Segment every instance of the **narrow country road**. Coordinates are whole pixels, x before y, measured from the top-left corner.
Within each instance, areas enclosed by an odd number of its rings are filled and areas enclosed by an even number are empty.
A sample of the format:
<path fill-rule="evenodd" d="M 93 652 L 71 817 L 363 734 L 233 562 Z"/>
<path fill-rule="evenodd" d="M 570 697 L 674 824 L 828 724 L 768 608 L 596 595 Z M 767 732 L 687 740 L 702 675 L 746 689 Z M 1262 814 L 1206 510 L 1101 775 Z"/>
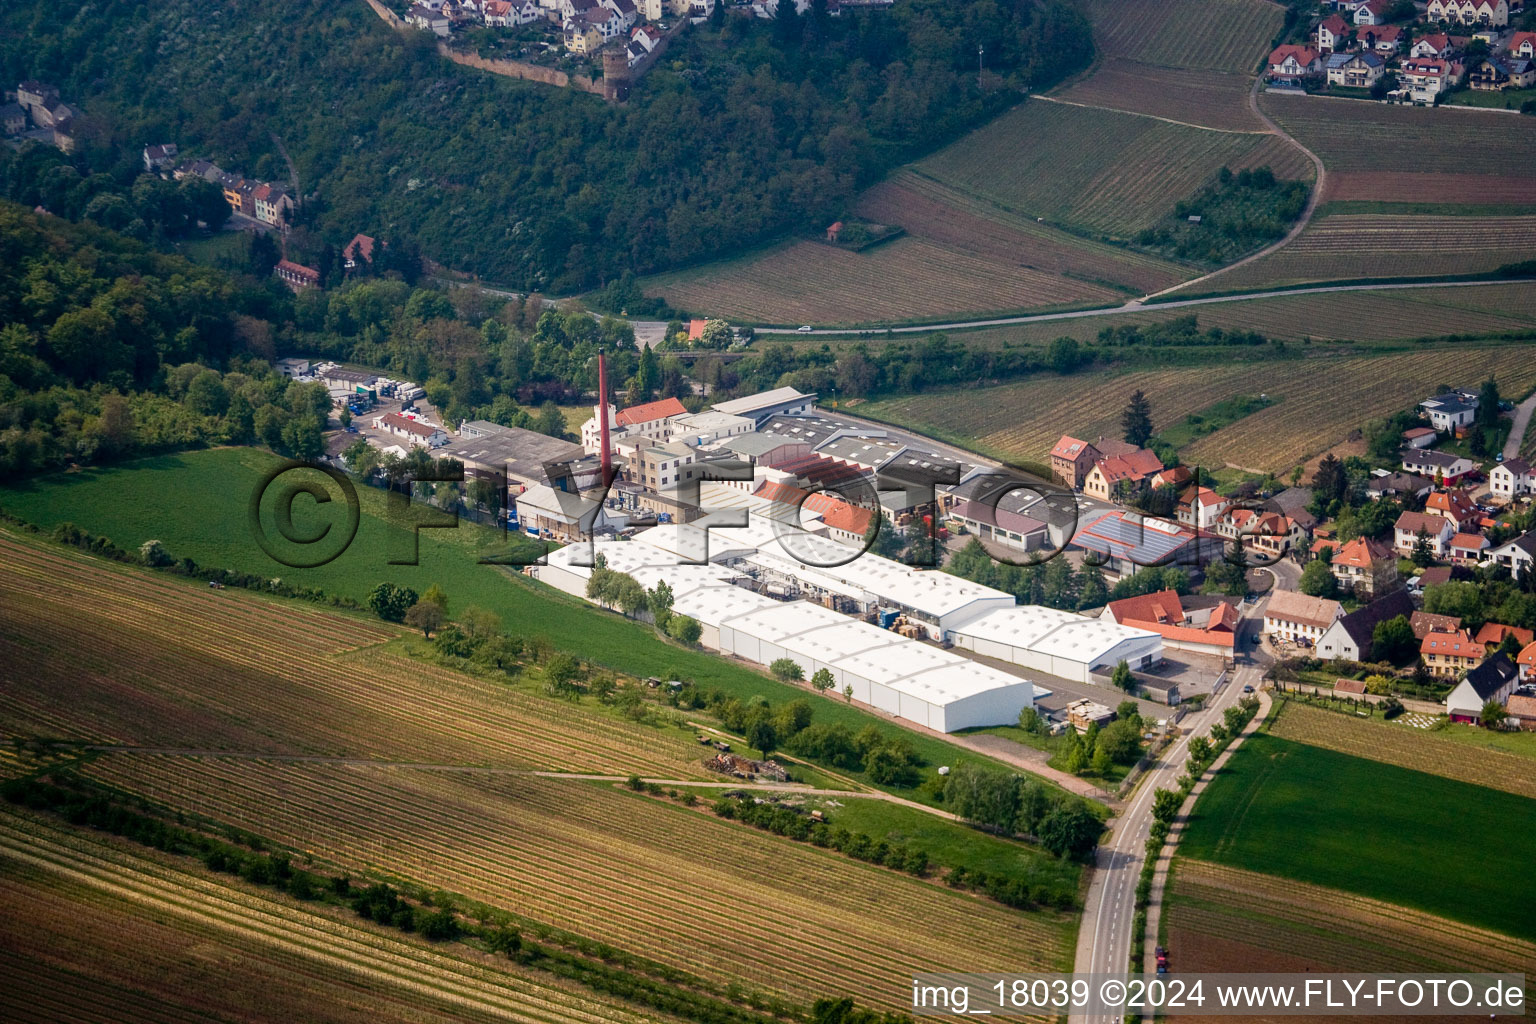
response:
<path fill-rule="evenodd" d="M 1346 292 L 1408 290 L 1412 289 L 1514 285 L 1531 286 L 1529 279 L 1500 279 L 1496 280 L 1450 280 L 1377 284 L 1325 285 L 1204 297 L 1146 304 L 1141 300 L 1133 300 L 1120 306 L 1054 313 L 1026 315 L 885 328 L 881 327 L 818 328 L 805 333 L 789 327 L 759 326 L 753 328 L 758 335 L 790 335 L 803 337 L 819 335 L 845 336 L 865 332 L 873 334 L 906 334 L 1035 323 L 1117 315 L 1141 311 L 1180 308 L 1289 296 Z"/>
<path fill-rule="evenodd" d="M 1183 772 L 1191 737 L 1208 734 L 1210 725 L 1220 721 L 1225 710 L 1239 702 L 1244 685 L 1258 686 L 1264 667 L 1247 652 L 1236 655 L 1236 667 L 1222 691 L 1199 712 L 1188 716 L 1180 723 L 1181 737 L 1160 754 L 1157 764 L 1147 772 L 1120 817 L 1112 822 L 1112 838 L 1100 846 L 1080 928 L 1073 973 L 1125 974 L 1128 970 L 1135 916 L 1135 894 L 1145 856 L 1144 849 L 1153 819 L 1152 808 L 1156 789 L 1176 789 L 1176 779 Z M 1268 596 L 1260 599 L 1240 623 L 1237 648 L 1242 653 L 1252 649 L 1246 638 L 1258 631 Z M 1070 1016 L 1069 1024 L 1116 1024 L 1121 1016 L 1096 1016 L 1078 1013 Z"/>
<path fill-rule="evenodd" d="M 1519 456 L 1522 443 L 1533 413 L 1536 408 L 1536 391 L 1517 405 L 1514 412 L 1512 426 L 1503 450 L 1504 459 L 1512 459 Z"/>

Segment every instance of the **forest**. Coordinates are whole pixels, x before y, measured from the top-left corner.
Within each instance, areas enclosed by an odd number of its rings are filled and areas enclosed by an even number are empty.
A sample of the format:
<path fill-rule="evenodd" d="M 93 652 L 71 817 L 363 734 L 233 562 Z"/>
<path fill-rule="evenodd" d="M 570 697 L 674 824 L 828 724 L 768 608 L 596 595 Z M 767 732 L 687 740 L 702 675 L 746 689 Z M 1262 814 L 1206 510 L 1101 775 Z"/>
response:
<path fill-rule="evenodd" d="M 584 93 L 506 79 L 446 63 L 423 33 L 395 34 L 360 1 L 293 0 L 278 9 L 248 0 L 78 7 L 23 0 L 0 9 L 0 75 L 8 82 L 37 77 L 57 85 L 82 108 L 73 163 L 82 178 L 101 173 L 129 189 L 146 143 L 177 142 L 184 156 L 209 158 L 231 172 L 292 185 L 305 198 L 291 245 L 299 252 L 345 243 L 356 232 L 407 238 L 444 266 L 524 289 L 564 292 L 602 285 L 626 271 L 644 273 L 735 252 L 788 233 L 814 229 L 842 213 L 856 192 L 896 164 L 939 145 L 1018 101 L 1021 89 L 1049 86 L 1092 60 L 1087 21 L 1064 0 L 900 0 L 893 9 L 806 17 L 794 30 L 736 15 L 685 32 L 622 106 Z M 985 43 L 987 74 L 978 74 L 976 48 Z"/>

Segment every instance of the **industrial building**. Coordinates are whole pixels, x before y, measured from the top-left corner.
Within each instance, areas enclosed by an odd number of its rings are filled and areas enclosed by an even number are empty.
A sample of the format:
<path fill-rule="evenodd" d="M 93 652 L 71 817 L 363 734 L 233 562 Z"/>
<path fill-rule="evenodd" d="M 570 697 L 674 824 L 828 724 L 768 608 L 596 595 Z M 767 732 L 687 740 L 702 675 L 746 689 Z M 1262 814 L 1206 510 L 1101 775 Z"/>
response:
<path fill-rule="evenodd" d="M 726 508 L 692 524 L 665 524 L 637 533 L 632 540 L 601 540 L 560 549 L 529 571 L 538 579 L 583 598 L 592 560 L 600 554 L 609 568 L 629 574 L 648 589 L 664 579 L 674 594 L 673 611 L 700 621 L 704 646 L 764 665 L 785 657 L 799 664 L 807 678 L 823 667 L 831 673 L 837 689 L 888 713 L 942 731 L 1012 722 L 1043 691 L 1029 680 L 963 656 L 948 646 L 1077 682 L 1111 671 L 1121 659 L 1139 669 L 1161 658 L 1162 638 L 1154 632 L 1047 608 L 1017 605 L 1013 596 L 936 570 L 922 570 L 869 554 L 770 515 L 763 499 L 720 485 L 706 485 L 707 507 Z"/>

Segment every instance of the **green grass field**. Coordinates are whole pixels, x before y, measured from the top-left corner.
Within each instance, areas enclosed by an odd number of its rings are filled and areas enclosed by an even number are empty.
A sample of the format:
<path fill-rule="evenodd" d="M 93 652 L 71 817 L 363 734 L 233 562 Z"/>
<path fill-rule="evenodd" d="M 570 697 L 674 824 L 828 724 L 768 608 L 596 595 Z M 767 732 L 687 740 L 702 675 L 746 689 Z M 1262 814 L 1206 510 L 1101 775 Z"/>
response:
<path fill-rule="evenodd" d="M 760 695 L 775 703 L 811 697 L 818 722 L 844 722 L 856 731 L 872 722 L 884 731 L 907 736 L 929 765 L 990 761 L 939 739 L 907 731 L 835 699 L 815 698 L 809 690 L 783 684 L 743 664 L 664 641 L 648 626 L 602 610 L 504 568 L 479 563 L 480 557 L 505 549 L 497 531 L 464 523 L 457 528 L 421 531 L 419 565 L 388 565 L 402 531 L 391 526 L 381 490 L 358 487 L 362 514 L 356 540 L 339 559 L 316 569 L 290 569 L 265 555 L 248 528 L 247 503 L 263 473 L 283 460 L 257 448 L 226 448 L 145 459 L 111 468 L 53 475 L 0 489 L 0 508 L 46 530 L 67 521 L 132 551 L 148 539 L 159 539 L 176 558 L 190 556 L 202 565 L 265 574 L 361 601 L 379 581 L 393 581 L 421 592 L 435 582 L 448 593 L 453 611 L 475 604 L 498 613 L 508 631 L 521 636 L 542 636 L 575 655 L 635 675 L 687 679 L 743 698 Z M 313 529 L 319 517 L 294 515 L 296 530 Z M 862 781 L 861 772 L 843 773 Z"/>
<path fill-rule="evenodd" d="M 1528 911 L 1536 886 L 1528 867 L 1536 850 L 1527 824 L 1536 819 L 1535 800 L 1282 739 L 1261 732 L 1247 740 L 1202 796 L 1179 846 L 1181 856 L 1247 868 L 1299 881 L 1330 886 L 1526 938 L 1536 935 L 1536 920 Z"/>

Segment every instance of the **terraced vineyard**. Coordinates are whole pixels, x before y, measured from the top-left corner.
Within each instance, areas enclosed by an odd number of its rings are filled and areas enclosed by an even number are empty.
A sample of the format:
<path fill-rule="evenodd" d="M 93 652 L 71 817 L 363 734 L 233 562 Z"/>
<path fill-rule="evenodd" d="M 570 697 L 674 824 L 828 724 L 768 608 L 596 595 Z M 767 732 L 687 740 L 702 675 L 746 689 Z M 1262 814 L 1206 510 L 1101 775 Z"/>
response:
<path fill-rule="evenodd" d="M 832 853 L 722 821 L 709 814 L 647 799 L 606 784 L 362 768 L 121 756 L 98 760 L 86 772 L 96 778 L 257 832 L 351 870 L 383 868 L 712 977 L 724 977 L 805 1000 L 814 994 L 860 993 L 860 999 L 895 1008 L 909 997 L 901 980 L 918 969 L 1065 969 L 1072 959 L 1073 918 L 1056 912 L 1023 913 Z"/>
<path fill-rule="evenodd" d="M 1330 216 L 1312 221 L 1298 237 L 1274 254 L 1214 277 L 1204 288 L 1224 290 L 1358 278 L 1427 277 L 1488 272 L 1506 264 L 1536 258 L 1536 216 L 1480 217 L 1360 214 Z"/>
<path fill-rule="evenodd" d="M 1270 730 L 1275 736 L 1528 797 L 1536 798 L 1536 758 L 1472 746 L 1433 733 L 1378 721 L 1364 721 L 1294 702 L 1286 704 Z"/>
<path fill-rule="evenodd" d="M 1337 890 L 1236 868 L 1179 858 L 1175 863 L 1166 922 L 1168 947 L 1177 950 L 1181 972 L 1334 970 L 1392 972 L 1463 971 L 1507 971 L 1531 975 L 1536 967 L 1536 944 L 1419 911 Z"/>
<path fill-rule="evenodd" d="M 1131 393 L 1140 387 L 1152 401 L 1154 426 L 1172 423 L 1213 403 L 1213 396 L 1266 393 L 1284 399 L 1195 442 L 1182 453 L 1186 463 L 1213 466 L 1228 464 L 1281 474 L 1344 438 L 1365 420 L 1411 406 L 1421 398 L 1425 381 L 1459 378 L 1469 364 L 1497 377 L 1508 394 L 1522 395 L 1536 385 L 1536 368 L 1523 346 L 1455 347 L 1375 356 L 1328 356 L 1283 360 L 1225 361 L 1211 365 L 1042 378 L 1001 386 L 956 402 L 953 393 L 935 392 L 861 404 L 860 413 L 931 432 L 1003 457 L 1040 460 L 1064 431 L 1084 437 L 1118 436 L 1120 412 Z"/>
<path fill-rule="evenodd" d="M 1091 0 L 1087 8 L 1095 27 L 1096 42 L 1104 53 L 1152 64 L 1253 73 L 1284 21 L 1283 7 L 1265 0 Z"/>
<path fill-rule="evenodd" d="M 1212 128 L 1240 131 L 1267 132 L 1267 127 L 1253 114 L 1247 98 L 1252 79 L 1246 73 L 1166 67 L 1114 58 L 1105 59 L 1089 77 L 1053 95 L 1063 101 L 1155 116 Z"/>
<path fill-rule="evenodd" d="M 116 744 L 374 758 L 697 778 L 702 772 L 691 744 L 681 733 L 630 724 L 601 711 L 426 664 L 380 642 L 399 634 L 392 626 L 228 591 L 209 591 L 175 580 L 27 544 L 0 532 L 0 653 L 11 681 L 0 691 L 0 733 Z"/>
<path fill-rule="evenodd" d="M 320 913 L 127 850 L 92 834 L 72 832 L 4 809 L 0 815 L 0 947 L 0 1017 L 12 1022 L 115 1021 L 124 1024 L 190 1024 L 215 1020 L 302 1020 L 316 1024 L 341 1024 L 364 1019 L 386 1024 L 500 1021 L 528 1024 L 630 1024 L 676 1018 L 630 1009 L 623 1004 L 462 947 L 453 953 Z"/>
<path fill-rule="evenodd" d="M 917 171 L 966 194 L 976 196 L 1017 215 L 1035 217 L 1105 237 L 1125 238 L 1159 220 L 1225 166 L 1235 170 L 1268 165 L 1281 178 L 1311 178 L 1311 163 L 1292 145 L 1277 136 L 1211 131 L 1120 112 L 1034 100 L 1004 115 L 915 165 Z"/>
<path fill-rule="evenodd" d="M 651 278 L 641 282 L 646 292 L 695 313 L 754 323 L 852 325 L 941 317 L 964 312 L 999 312 L 1054 306 L 1090 305 L 1123 300 L 1123 296 L 1106 286 L 1066 277 L 1054 270 L 1025 266 L 1026 254 L 1005 258 L 949 247 L 923 238 L 905 237 L 856 253 L 817 242 L 801 241 L 755 257 Z"/>

